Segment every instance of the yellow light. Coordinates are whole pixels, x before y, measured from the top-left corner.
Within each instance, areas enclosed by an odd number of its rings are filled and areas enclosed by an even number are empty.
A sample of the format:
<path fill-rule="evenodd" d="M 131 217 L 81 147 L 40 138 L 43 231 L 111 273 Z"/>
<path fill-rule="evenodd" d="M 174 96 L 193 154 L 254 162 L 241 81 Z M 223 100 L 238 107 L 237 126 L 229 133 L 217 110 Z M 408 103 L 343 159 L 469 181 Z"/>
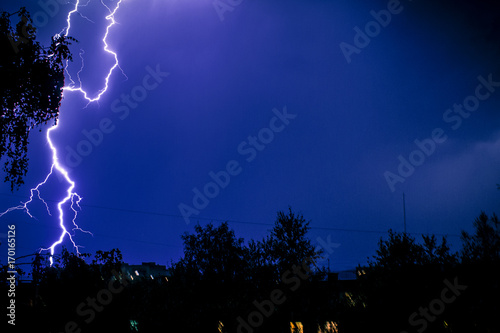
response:
<path fill-rule="evenodd" d="M 351 306 L 355 306 L 356 304 L 356 302 L 353 297 L 353 294 L 349 292 L 345 292 L 345 297 L 346 295 L 348 305 Z"/>
<path fill-rule="evenodd" d="M 328 322 L 327 321 L 323 327 L 324 328 L 318 327 L 318 333 L 339 333 L 338 324 L 337 322 L 329 321 Z"/>
<path fill-rule="evenodd" d="M 290 322 L 290 327 L 291 333 L 303 333 L 303 324 L 300 322 Z"/>

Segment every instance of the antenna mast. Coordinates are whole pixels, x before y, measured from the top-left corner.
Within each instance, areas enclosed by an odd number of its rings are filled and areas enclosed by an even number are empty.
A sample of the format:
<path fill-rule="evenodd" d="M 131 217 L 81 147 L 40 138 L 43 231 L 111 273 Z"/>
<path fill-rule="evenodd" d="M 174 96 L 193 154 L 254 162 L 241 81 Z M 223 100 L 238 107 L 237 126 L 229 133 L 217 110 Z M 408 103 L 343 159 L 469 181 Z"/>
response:
<path fill-rule="evenodd" d="M 405 195 L 403 191 L 403 206 L 404 222 L 404 232 L 406 235 L 406 218 L 405 203 Z"/>

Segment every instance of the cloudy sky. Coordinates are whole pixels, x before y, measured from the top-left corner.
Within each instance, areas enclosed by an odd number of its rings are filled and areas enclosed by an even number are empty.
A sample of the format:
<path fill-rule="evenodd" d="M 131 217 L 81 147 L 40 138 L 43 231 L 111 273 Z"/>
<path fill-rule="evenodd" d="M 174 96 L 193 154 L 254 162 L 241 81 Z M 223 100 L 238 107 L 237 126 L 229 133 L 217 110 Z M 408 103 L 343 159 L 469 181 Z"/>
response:
<path fill-rule="evenodd" d="M 329 257 L 332 270 L 351 269 L 374 254 L 378 241 L 390 229 L 403 232 L 403 192 L 406 198 L 407 231 L 417 236 L 429 233 L 448 235 L 449 241 L 457 247 L 461 230 L 472 230 L 472 223 L 481 211 L 499 213 L 500 194 L 495 185 L 500 182 L 500 107 L 499 28 L 494 1 L 482 1 L 472 6 L 457 1 L 309 1 L 218 0 L 150 1 L 123 0 L 114 16 L 116 23 L 108 30 L 108 49 L 116 52 L 119 65 L 109 76 L 108 87 L 97 102 L 89 103 L 80 92 L 65 91 L 57 130 L 51 132 L 61 164 L 67 167 L 82 201 L 77 223 L 94 236 L 76 231 L 74 237 L 83 253 L 120 247 L 128 263 L 152 261 L 165 265 L 182 255 L 181 234 L 193 231 L 196 224 L 228 222 L 239 237 L 261 239 L 270 229 L 278 210 L 294 209 L 311 221 L 310 237 L 316 245 L 319 237 L 339 245 Z M 72 49 L 74 60 L 68 67 L 67 86 L 71 77 L 93 99 L 105 88 L 107 71 L 114 65 L 114 56 L 104 50 L 103 38 L 117 1 L 90 1 L 71 17 L 70 35 L 80 40 Z M 34 220 L 19 210 L 3 216 L 3 234 L 7 233 L 7 224 L 16 224 L 19 256 L 53 243 L 60 236 L 56 213 L 56 202 L 66 195 L 67 182 L 54 174 L 40 191 L 53 215 L 49 216 L 40 201 L 30 205 Z M 48 127 L 31 134 L 30 167 L 25 186 L 12 194 L 8 184 L 0 184 L 0 211 L 28 199 L 31 187 L 43 180 L 53 162 L 45 137 Z M 24 4 L 32 14 L 42 42 L 62 30 L 75 1 L 2 1 L 2 9 L 11 12 Z M 71 224 L 70 210 L 65 205 L 66 223 Z"/>

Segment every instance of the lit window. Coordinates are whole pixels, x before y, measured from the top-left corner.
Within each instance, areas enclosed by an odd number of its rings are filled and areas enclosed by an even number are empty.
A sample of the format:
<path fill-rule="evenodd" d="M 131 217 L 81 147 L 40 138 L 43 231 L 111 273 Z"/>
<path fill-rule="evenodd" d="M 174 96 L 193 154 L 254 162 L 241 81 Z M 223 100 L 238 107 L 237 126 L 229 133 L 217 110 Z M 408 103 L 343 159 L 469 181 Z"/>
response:
<path fill-rule="evenodd" d="M 345 297 L 346 295 L 347 302 L 349 306 L 355 306 L 356 304 L 356 302 L 354 298 L 352 293 L 349 292 L 345 292 Z"/>
<path fill-rule="evenodd" d="M 338 333 L 339 331 L 337 322 L 329 321 L 323 325 L 323 327 L 318 326 L 318 333 Z"/>
<path fill-rule="evenodd" d="M 290 327 L 291 333 L 303 333 L 303 324 L 300 322 L 290 322 Z"/>

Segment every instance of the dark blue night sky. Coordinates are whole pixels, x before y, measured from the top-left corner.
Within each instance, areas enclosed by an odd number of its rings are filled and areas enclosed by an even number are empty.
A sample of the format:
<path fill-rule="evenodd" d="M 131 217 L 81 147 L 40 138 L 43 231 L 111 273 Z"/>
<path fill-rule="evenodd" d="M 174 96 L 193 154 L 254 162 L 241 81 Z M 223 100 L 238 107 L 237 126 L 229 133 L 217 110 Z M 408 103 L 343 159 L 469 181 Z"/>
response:
<path fill-rule="evenodd" d="M 494 10 L 486 10 L 489 0 L 472 7 L 459 1 L 309 1 L 217 0 L 151 1 L 123 0 L 108 37 L 109 48 L 117 53 L 122 72 L 116 69 L 110 77 L 109 88 L 97 102 L 88 104 L 79 92 L 65 91 L 59 119 L 60 124 L 52 137 L 59 149 L 59 160 L 66 165 L 77 184 L 75 190 L 83 197 L 77 223 L 94 234 L 74 233 L 82 252 L 120 248 L 129 264 L 150 261 L 166 264 L 182 255 L 182 233 L 193 232 L 196 224 L 228 222 L 240 238 L 261 239 L 271 227 L 278 210 L 294 209 L 311 221 L 310 237 L 316 244 L 318 237 L 339 244 L 329 261 L 333 270 L 349 269 L 366 262 L 388 230 L 403 231 L 403 191 L 406 198 L 407 230 L 415 236 L 428 233 L 448 235 L 448 240 L 457 248 L 461 230 L 472 230 L 472 223 L 481 211 L 499 213 L 500 193 L 495 184 L 500 183 L 500 86 L 498 26 Z M 105 85 L 104 78 L 114 59 L 102 49 L 108 12 L 102 2 L 91 0 L 72 17 L 71 35 L 80 41 L 72 48 L 74 60 L 68 68 L 73 80 L 79 75 L 83 88 L 94 98 Z M 30 207 L 35 220 L 18 210 L 2 217 L 5 235 L 8 223 L 16 223 L 18 252 L 21 256 L 50 245 L 59 235 L 56 216 L 48 216 L 40 201 Z M 23 188 L 11 194 L 9 184 L 0 183 L 0 211 L 27 200 L 30 188 L 42 180 L 52 165 L 44 129 L 32 133 L 30 147 L 30 169 Z M 34 17 L 42 43 L 62 30 L 72 5 L 61 1 L 44 9 L 45 0 L 37 2 L 2 1 L 2 10 L 13 12 L 24 4 Z M 52 209 L 64 194 L 66 183 L 55 175 L 41 191 Z M 104 1 L 111 10 L 118 1 Z"/>

